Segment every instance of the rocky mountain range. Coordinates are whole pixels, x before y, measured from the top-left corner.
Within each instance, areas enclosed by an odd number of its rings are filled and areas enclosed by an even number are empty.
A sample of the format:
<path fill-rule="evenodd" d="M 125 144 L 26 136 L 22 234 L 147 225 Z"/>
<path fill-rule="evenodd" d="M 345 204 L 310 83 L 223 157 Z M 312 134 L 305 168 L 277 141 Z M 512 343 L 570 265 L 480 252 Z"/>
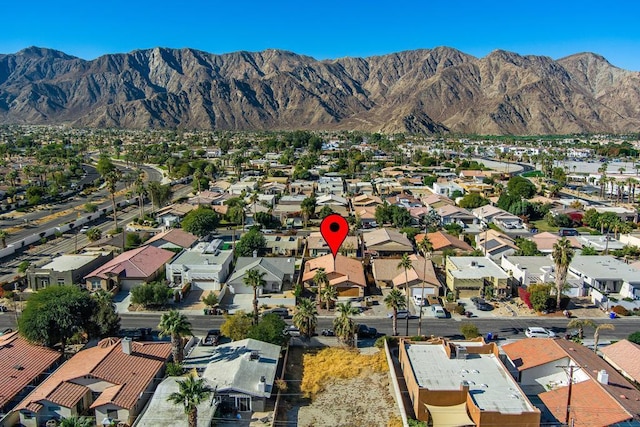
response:
<path fill-rule="evenodd" d="M 321 61 L 286 51 L 239 52 L 218 55 L 192 49 L 173 49 L 157 48 L 122 54 L 110 54 L 88 61 L 54 50 L 32 47 L 13 54 L 0 55 L 0 123 L 43 124 L 65 124 L 94 127 L 215 129 L 230 130 L 331 129 L 423 133 L 454 132 L 488 134 L 561 134 L 588 132 L 638 132 L 640 128 L 640 73 L 617 68 L 596 54 L 583 53 L 556 60 L 543 56 L 523 56 L 498 49 L 481 59 L 447 47 L 408 51 L 366 58 L 345 58 Z"/>

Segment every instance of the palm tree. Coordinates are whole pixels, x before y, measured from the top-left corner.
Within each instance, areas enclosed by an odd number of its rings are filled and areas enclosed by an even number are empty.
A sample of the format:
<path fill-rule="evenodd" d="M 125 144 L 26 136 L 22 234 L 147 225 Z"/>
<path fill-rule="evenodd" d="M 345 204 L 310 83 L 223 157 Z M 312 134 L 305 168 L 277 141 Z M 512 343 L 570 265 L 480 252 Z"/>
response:
<path fill-rule="evenodd" d="M 267 282 L 263 278 L 266 274 L 266 272 L 261 272 L 256 269 L 250 269 L 247 273 L 243 279 L 244 284 L 253 288 L 253 324 L 256 325 L 258 324 L 258 288 L 262 287 L 263 289 Z"/>
<path fill-rule="evenodd" d="M 397 314 L 398 310 L 406 308 L 406 302 L 402 293 L 399 289 L 394 289 L 384 298 L 384 302 L 387 308 L 393 309 L 393 332 L 394 336 L 398 336 L 397 319 Z"/>
<path fill-rule="evenodd" d="M 307 338 L 310 338 L 315 332 L 317 324 L 317 311 L 316 306 L 311 299 L 303 298 L 298 303 L 295 313 L 292 320 L 294 325 L 299 329 L 301 334 Z"/>
<path fill-rule="evenodd" d="M 596 323 L 589 319 L 573 319 L 567 324 L 567 328 L 578 328 L 578 337 L 582 340 L 584 337 L 584 327 L 596 328 Z"/>
<path fill-rule="evenodd" d="M 418 250 L 421 251 L 424 257 L 424 264 L 423 277 L 421 291 L 421 304 L 424 297 L 424 290 L 426 279 L 426 273 L 427 263 L 431 258 L 433 250 L 433 245 L 430 241 L 426 235 L 425 235 L 422 241 L 417 244 Z M 422 323 L 422 304 L 419 308 L 418 336 L 422 335 L 421 325 Z"/>
<path fill-rule="evenodd" d="M 352 306 L 350 301 L 344 303 L 340 303 L 337 305 L 337 309 L 339 316 L 334 319 L 333 324 L 335 335 L 343 342 L 352 345 L 353 343 L 353 337 L 355 333 L 356 327 L 351 317 L 360 313 L 357 308 Z"/>
<path fill-rule="evenodd" d="M 198 168 L 193 174 L 194 186 L 197 190 L 199 194 L 201 190 L 201 179 L 203 174 L 202 173 Z"/>
<path fill-rule="evenodd" d="M 147 190 L 142 179 L 141 173 L 139 173 L 134 183 L 134 188 L 135 192 L 138 196 L 138 200 L 140 213 L 140 218 L 144 218 L 144 197 L 147 193 Z"/>
<path fill-rule="evenodd" d="M 405 285 L 406 303 L 406 307 L 409 308 L 409 299 L 408 276 L 408 270 L 413 267 L 412 262 L 407 253 L 404 253 L 401 260 L 397 266 L 397 269 L 404 269 L 405 277 Z M 407 316 L 406 321 L 406 331 L 405 336 L 409 336 L 409 316 Z"/>
<path fill-rule="evenodd" d="M 9 235 L 9 233 L 5 230 L 0 230 L 0 239 L 2 243 L 2 247 L 5 248 L 7 247 L 6 242 L 6 240 Z"/>
<path fill-rule="evenodd" d="M 113 169 L 103 176 L 107 184 L 107 188 L 110 194 L 111 198 L 113 211 L 114 229 L 117 230 L 118 226 L 117 221 L 117 212 L 115 199 L 115 195 L 117 188 L 117 184 L 121 177 L 121 172 L 117 169 Z"/>
<path fill-rule="evenodd" d="M 167 313 L 162 314 L 158 327 L 160 331 L 160 336 L 170 336 L 171 340 L 173 357 L 175 363 L 181 363 L 184 356 L 183 351 L 182 338 L 189 335 L 192 335 L 191 324 L 185 315 L 176 310 L 172 310 Z"/>
<path fill-rule="evenodd" d="M 318 297 L 318 305 L 321 301 L 320 298 L 321 294 L 321 290 L 329 283 L 328 277 L 326 273 L 324 268 L 318 268 L 313 278 L 313 281 L 316 286 L 316 290 Z"/>
<path fill-rule="evenodd" d="M 331 302 L 332 301 L 336 300 L 338 296 L 338 293 L 336 288 L 332 286 L 325 286 L 321 292 L 320 295 L 320 300 L 325 302 L 326 306 L 326 310 L 329 311 Z"/>
<path fill-rule="evenodd" d="M 569 266 L 574 256 L 574 252 L 569 241 L 564 237 L 553 245 L 552 258 L 555 264 L 555 270 L 556 274 L 555 281 L 557 296 L 556 307 L 560 308 L 560 303 L 562 294 L 562 290 L 565 284 Z"/>
<path fill-rule="evenodd" d="M 600 335 L 600 330 L 614 330 L 615 328 L 614 324 L 610 324 L 606 323 L 608 324 L 602 324 L 596 327 L 594 334 L 594 351 L 597 354 L 598 347 Z"/>
<path fill-rule="evenodd" d="M 61 427 L 95 427 L 95 420 L 90 417 L 83 417 L 73 416 L 71 417 L 62 419 L 59 425 Z"/>
<path fill-rule="evenodd" d="M 182 404 L 184 407 L 184 411 L 188 418 L 188 427 L 197 427 L 197 419 L 198 417 L 197 406 L 211 395 L 214 391 L 205 381 L 204 379 L 192 375 L 181 381 L 177 381 L 179 391 L 171 393 L 167 398 L 168 401 L 178 405 Z"/>

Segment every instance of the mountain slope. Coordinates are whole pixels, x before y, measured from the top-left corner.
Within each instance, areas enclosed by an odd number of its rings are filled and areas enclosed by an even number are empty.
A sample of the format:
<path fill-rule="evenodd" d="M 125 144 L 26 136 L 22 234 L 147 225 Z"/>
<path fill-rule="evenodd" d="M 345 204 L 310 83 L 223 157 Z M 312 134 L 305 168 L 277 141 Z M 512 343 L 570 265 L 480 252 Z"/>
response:
<path fill-rule="evenodd" d="M 555 61 L 547 57 L 525 56 L 498 50 L 483 58 L 476 58 L 451 48 L 409 51 L 367 58 L 346 58 L 323 61 L 285 51 L 241 52 L 217 55 L 191 49 L 157 48 L 103 56 L 89 62 L 57 51 L 33 47 L 14 54 L 0 55 L 0 122 L 45 124 L 64 123 L 80 126 L 142 128 L 153 127 L 173 127 L 244 130 L 269 129 L 357 129 L 371 131 L 429 133 L 449 131 L 490 134 L 528 134 L 638 131 L 640 125 L 640 73 L 618 69 L 599 56 L 587 53 L 575 55 Z"/>

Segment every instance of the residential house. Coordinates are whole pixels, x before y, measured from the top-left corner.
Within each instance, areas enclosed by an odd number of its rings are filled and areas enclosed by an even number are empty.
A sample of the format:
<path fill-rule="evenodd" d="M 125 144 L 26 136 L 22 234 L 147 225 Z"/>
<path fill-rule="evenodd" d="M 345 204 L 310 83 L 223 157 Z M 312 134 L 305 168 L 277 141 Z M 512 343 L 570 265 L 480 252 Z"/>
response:
<path fill-rule="evenodd" d="M 431 208 L 427 207 L 413 207 L 408 209 L 408 211 L 411 217 L 411 225 L 415 227 L 423 227 L 423 221 L 426 216 L 431 212 Z"/>
<path fill-rule="evenodd" d="M 470 193 L 477 193 L 484 197 L 488 197 L 494 194 L 494 187 L 490 184 L 481 183 L 473 182 L 465 182 L 467 181 L 459 183 L 459 185 L 465 194 Z"/>
<path fill-rule="evenodd" d="M 615 213 L 624 223 L 628 221 L 633 222 L 637 222 L 638 218 L 638 214 L 636 210 L 620 206 L 594 206 L 594 209 L 600 214 L 611 212 Z"/>
<path fill-rule="evenodd" d="M 87 289 L 92 290 L 102 289 L 110 291 L 116 288 L 126 290 L 130 290 L 134 286 L 153 281 L 164 273 L 165 269 L 165 264 L 171 260 L 175 254 L 174 252 L 146 245 L 123 253 L 100 267 L 91 272 L 84 277 Z"/>
<path fill-rule="evenodd" d="M 484 179 L 491 178 L 492 174 L 489 172 L 478 170 L 461 170 L 459 173 L 459 178 L 465 181 L 469 181 L 477 183 L 483 183 Z"/>
<path fill-rule="evenodd" d="M 408 209 L 412 207 L 422 207 L 423 205 L 421 201 L 417 198 L 410 194 L 405 193 L 402 193 L 392 196 L 386 198 L 386 202 L 390 205 L 395 205 L 401 207 L 407 208 Z"/>
<path fill-rule="evenodd" d="M 344 195 L 345 191 L 345 187 L 344 182 L 342 177 L 330 176 L 324 176 L 320 177 L 317 183 L 317 193 L 321 195 L 326 195 L 331 194 L 340 196 Z"/>
<path fill-rule="evenodd" d="M 129 339 L 106 338 L 93 347 L 80 351 L 65 363 L 29 394 L 16 408 L 20 414 L 20 424 L 26 427 L 36 427 L 44 424 L 47 420 L 66 418 L 81 415 L 89 411 L 95 417 L 96 423 L 107 418 L 131 425 L 144 406 L 163 376 L 166 363 L 171 355 L 171 344 L 167 342 L 133 342 Z"/>
<path fill-rule="evenodd" d="M 438 252 L 440 253 L 445 250 L 452 250 L 457 253 L 468 252 L 473 251 L 473 247 L 464 241 L 450 234 L 443 231 L 438 231 L 426 234 L 422 233 L 415 236 L 415 240 L 418 245 L 426 236 L 433 248 L 433 252 Z"/>
<path fill-rule="evenodd" d="M 499 232 L 492 229 L 486 229 L 485 231 L 476 235 L 476 248 L 492 259 L 498 260 L 503 256 L 507 256 L 513 254 L 520 249 L 518 247 L 515 243 L 515 240 L 505 234 Z"/>
<path fill-rule="evenodd" d="M 517 216 L 510 213 L 496 206 L 487 205 L 479 207 L 472 210 L 473 215 L 475 216 L 487 226 L 492 223 L 503 229 L 518 229 L 523 228 L 522 220 Z"/>
<path fill-rule="evenodd" d="M 157 234 L 145 242 L 145 244 L 159 248 L 175 251 L 192 247 L 198 240 L 198 237 L 181 229 L 171 229 Z"/>
<path fill-rule="evenodd" d="M 202 378 L 214 389 L 221 405 L 225 405 L 236 409 L 240 415 L 253 412 L 262 412 L 267 410 L 267 400 L 271 398 L 276 391 L 275 384 L 276 374 L 280 365 L 280 346 L 252 339 L 245 339 L 207 348 L 211 355 L 207 365 L 202 374 Z"/>
<path fill-rule="evenodd" d="M 500 357 L 500 353 L 495 343 L 485 344 L 482 340 L 450 341 L 443 338 L 439 338 L 416 343 L 402 338 L 399 345 L 399 357 L 401 370 L 411 403 L 417 419 L 433 426 L 509 426 L 536 427 L 540 425 L 541 413 L 529 400 L 522 390 L 509 374 Z"/>
<path fill-rule="evenodd" d="M 319 195 L 316 200 L 317 210 L 318 211 L 324 206 L 329 206 L 333 212 L 339 214 L 346 217 L 349 213 L 349 202 L 346 198 L 333 194 Z"/>
<path fill-rule="evenodd" d="M 329 285 L 336 288 L 339 297 L 363 297 L 366 282 L 363 265 L 361 261 L 338 254 L 335 258 L 330 254 L 307 260 L 305 264 L 302 281 L 308 287 L 316 287 L 313 278 L 319 269 L 323 269 L 326 274 L 329 281 Z"/>
<path fill-rule="evenodd" d="M 364 232 L 362 236 L 366 250 L 367 251 L 376 253 L 380 256 L 388 256 L 401 255 L 404 253 L 410 253 L 414 252 L 413 244 L 411 242 L 405 235 L 393 229 L 387 228 L 381 228 L 372 231 Z"/>
<path fill-rule="evenodd" d="M 632 382 L 636 384 L 640 383 L 640 345 L 624 339 L 601 348 L 600 351 L 604 360 L 612 366 L 625 377 Z"/>
<path fill-rule="evenodd" d="M 175 285 L 182 285 L 187 283 L 191 283 L 193 289 L 213 291 L 219 291 L 229 275 L 233 258 L 233 250 L 222 250 L 223 244 L 223 240 L 216 239 L 211 242 L 201 242 L 193 248 L 183 250 L 171 261 L 166 264 L 166 280 Z"/>
<path fill-rule="evenodd" d="M 239 196 L 243 194 L 252 192 L 258 188 L 258 182 L 252 178 L 250 179 L 243 179 L 243 180 L 233 184 L 227 189 L 227 193 L 231 194 L 233 196 Z"/>
<path fill-rule="evenodd" d="M 607 234 L 608 235 L 581 235 L 574 237 L 582 247 L 589 247 L 594 249 L 600 252 L 606 252 L 614 250 L 618 250 L 623 249 L 625 245 L 620 241 L 613 237 L 615 236 Z"/>
<path fill-rule="evenodd" d="M 393 288 L 405 289 L 408 284 L 410 296 L 421 295 L 424 297 L 427 295 L 433 295 L 437 296 L 441 294 L 441 284 L 436 275 L 432 261 L 421 256 L 417 255 L 410 255 L 409 258 L 411 261 L 412 267 L 405 272 L 404 269 L 398 269 L 397 264 L 400 260 L 396 260 L 396 274 L 392 280 Z M 386 259 L 375 259 L 374 265 L 381 261 L 386 261 Z"/>
<path fill-rule="evenodd" d="M 379 195 L 388 195 L 401 190 L 402 187 L 398 181 L 394 178 L 376 178 L 372 181 Z"/>
<path fill-rule="evenodd" d="M 253 293 L 253 289 L 249 286 L 245 285 L 244 279 L 248 271 L 256 269 L 259 273 L 264 273 L 265 286 L 259 289 L 259 294 L 273 292 L 281 292 L 285 283 L 292 283 L 295 271 L 295 259 L 290 257 L 239 257 L 236 262 L 235 269 L 227 281 L 231 291 L 235 294 L 248 294 Z"/>
<path fill-rule="evenodd" d="M 356 194 L 373 195 L 374 191 L 374 187 L 373 183 L 369 181 L 351 180 L 347 180 L 347 190 L 349 193 Z"/>
<path fill-rule="evenodd" d="M 360 194 L 362 195 L 354 196 L 351 200 L 354 209 L 361 207 L 375 207 L 383 203 L 380 197 L 368 194 Z"/>
<path fill-rule="evenodd" d="M 477 220 L 471 212 L 463 208 L 454 205 L 444 204 L 441 206 L 434 210 L 440 218 L 440 223 L 444 226 L 451 224 L 457 224 L 463 227 L 463 229 L 477 221 Z"/>
<path fill-rule="evenodd" d="M 199 191 L 197 195 L 188 199 L 186 203 L 196 206 L 220 206 L 224 205 L 227 200 L 234 197 L 228 193 L 221 193 L 209 191 Z"/>
<path fill-rule="evenodd" d="M 113 253 L 105 251 L 103 252 L 86 252 L 81 254 L 67 255 L 61 255 L 55 258 L 50 262 L 41 267 L 30 266 L 26 272 L 28 287 L 35 292 L 50 285 L 64 285 L 81 284 L 85 275 L 106 263 L 113 258 Z"/>
<path fill-rule="evenodd" d="M 459 192 L 460 194 L 464 194 L 465 190 L 458 184 L 456 182 L 444 180 L 433 182 L 432 186 L 432 190 L 436 195 L 440 195 L 448 197 L 453 197 L 454 193 Z"/>
<path fill-rule="evenodd" d="M 309 256 L 314 258 L 320 256 L 326 255 L 331 253 L 331 250 L 320 232 L 311 232 L 307 238 L 307 248 Z M 359 244 L 357 236 L 347 236 L 341 245 L 338 251 L 340 254 L 351 257 L 356 257 L 359 249 Z"/>
<path fill-rule="evenodd" d="M 441 195 L 437 194 L 433 194 L 421 199 L 424 205 L 436 210 L 445 205 L 455 205 L 455 202 L 448 197 Z"/>
<path fill-rule="evenodd" d="M 113 236 L 108 235 L 95 242 L 90 242 L 82 249 L 86 252 L 106 252 L 121 253 L 125 243 L 124 233 L 119 233 Z M 127 232 L 126 234 L 132 234 Z"/>
<path fill-rule="evenodd" d="M 220 180 L 212 182 L 209 185 L 209 190 L 216 193 L 227 193 L 232 184 L 231 183 L 231 182 Z"/>
<path fill-rule="evenodd" d="M 285 193 L 287 189 L 287 183 L 272 182 L 268 182 L 263 184 L 261 188 L 261 192 L 266 195 L 280 195 Z"/>
<path fill-rule="evenodd" d="M 313 195 L 315 191 L 315 185 L 314 181 L 295 180 L 289 184 L 289 189 L 291 194 L 294 195 L 294 194 L 308 196 Z"/>
<path fill-rule="evenodd" d="M 588 288 L 593 302 L 597 304 L 607 304 L 608 296 L 612 296 L 621 299 L 625 298 L 640 299 L 640 271 L 617 259 L 612 256 L 603 255 L 599 256 L 589 256 L 575 255 L 569 267 L 569 272 L 582 279 L 584 286 Z"/>
<path fill-rule="evenodd" d="M 554 244 L 558 242 L 562 238 L 558 234 L 554 234 L 549 232 L 542 232 L 530 236 L 527 238 L 535 243 L 539 251 L 546 254 L 550 254 L 553 250 Z M 568 236 L 567 239 L 570 243 L 573 249 L 581 249 L 583 245 L 579 243 L 575 236 Z"/>
<path fill-rule="evenodd" d="M 169 396 L 173 393 L 179 393 L 179 382 L 185 381 L 185 377 L 179 377 L 171 376 L 165 378 L 156 388 L 151 399 L 143 411 L 137 418 L 132 427 L 174 427 L 181 421 L 187 422 L 187 416 L 184 412 L 183 406 L 169 401 Z M 214 418 L 216 410 L 219 405 L 219 399 L 213 392 L 209 397 L 200 402 L 197 406 L 197 427 L 209 427 L 214 424 Z"/>
<path fill-rule="evenodd" d="M 377 226 L 375 214 L 376 208 L 374 207 L 362 207 L 354 209 L 355 216 L 360 219 L 363 228 L 373 228 Z"/>
<path fill-rule="evenodd" d="M 266 252 L 278 256 L 297 257 L 301 248 L 301 239 L 297 236 L 265 234 L 264 236 L 266 243 Z"/>
<path fill-rule="evenodd" d="M 30 343 L 16 331 L 0 335 L 0 374 L 0 421 L 0 427 L 17 425 L 19 418 L 19 413 L 10 411 L 48 375 L 55 370 L 62 358 L 62 354 L 58 351 Z"/>
<path fill-rule="evenodd" d="M 182 218 L 192 210 L 196 208 L 195 204 L 185 203 L 178 203 L 159 209 L 156 213 L 156 218 L 159 224 L 165 227 L 173 227 L 177 225 L 181 222 Z"/>
<path fill-rule="evenodd" d="M 508 281 L 509 276 L 495 263 L 490 259 L 482 257 L 447 257 L 445 265 L 446 273 L 446 283 L 449 290 L 452 291 L 457 298 L 461 298 L 485 295 L 491 290 L 494 295 L 507 295 L 509 290 Z"/>
<path fill-rule="evenodd" d="M 516 377 L 520 385 L 541 400 L 552 417 L 546 423 L 564 423 L 568 412 L 569 424 L 575 427 L 585 427 L 619 425 L 626 421 L 632 421 L 637 424 L 640 419 L 640 392 L 620 374 L 591 350 L 575 342 L 559 339 L 532 338 L 519 340 L 501 347 L 507 357 L 506 364 Z M 571 375 L 571 396 L 569 402 L 569 375 Z"/>
<path fill-rule="evenodd" d="M 550 256 L 525 256 L 503 255 L 500 262 L 502 269 L 514 279 L 518 281 L 520 286 L 527 287 L 533 284 L 543 283 L 550 284 L 555 284 L 555 264 L 553 260 Z M 568 272 L 566 280 L 567 287 L 563 291 L 564 294 L 572 297 L 580 297 L 585 295 L 582 279 Z"/>

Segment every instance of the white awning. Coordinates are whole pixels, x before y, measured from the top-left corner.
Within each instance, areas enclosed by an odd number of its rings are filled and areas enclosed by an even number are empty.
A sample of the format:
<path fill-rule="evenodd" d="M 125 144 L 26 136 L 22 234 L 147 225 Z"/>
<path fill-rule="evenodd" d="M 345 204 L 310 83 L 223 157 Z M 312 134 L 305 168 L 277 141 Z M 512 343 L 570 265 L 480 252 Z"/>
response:
<path fill-rule="evenodd" d="M 426 404 L 425 405 L 431 416 L 434 427 L 460 427 L 475 426 L 475 423 L 469 417 L 466 408 L 466 403 L 461 403 L 461 404 L 449 406 L 438 406 Z"/>

